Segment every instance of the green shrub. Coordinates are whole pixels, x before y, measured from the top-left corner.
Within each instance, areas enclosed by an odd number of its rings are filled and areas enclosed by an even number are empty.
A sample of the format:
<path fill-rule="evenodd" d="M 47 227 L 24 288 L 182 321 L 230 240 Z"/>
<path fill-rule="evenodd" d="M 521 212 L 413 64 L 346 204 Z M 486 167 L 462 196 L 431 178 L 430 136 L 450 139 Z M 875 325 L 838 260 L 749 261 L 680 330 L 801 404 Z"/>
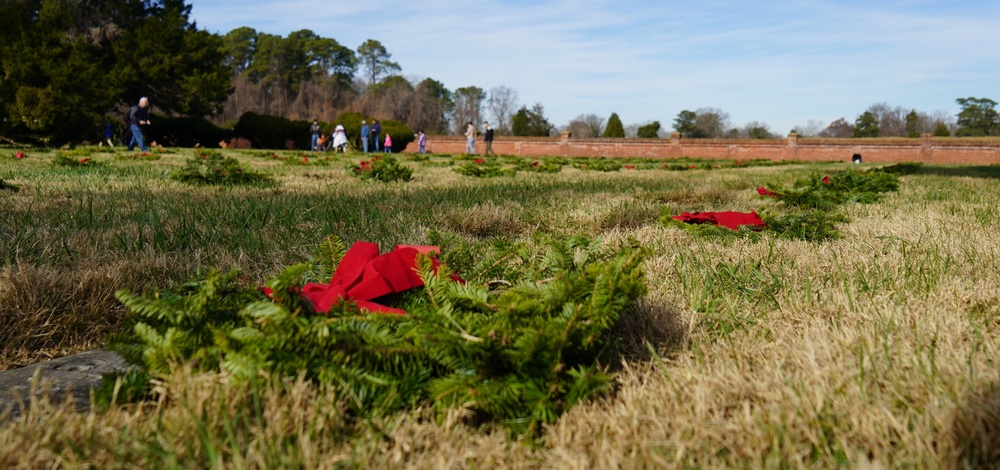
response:
<path fill-rule="evenodd" d="M 371 126 L 371 119 L 365 117 L 361 113 L 355 112 L 345 112 L 338 115 L 334 121 L 328 134 L 332 134 L 332 130 L 338 125 L 342 125 L 345 129 L 346 136 L 351 143 L 353 147 L 359 151 L 363 148 L 360 137 L 361 121 L 364 120 Z"/>
<path fill-rule="evenodd" d="M 208 150 L 199 150 L 200 156 L 187 160 L 186 165 L 172 173 L 171 178 L 184 183 L 194 185 L 217 185 L 221 186 L 244 185 L 263 187 L 272 187 L 278 183 L 271 175 L 243 167 L 234 157 L 222 157 L 218 151 Z"/>
<path fill-rule="evenodd" d="M 370 160 L 362 161 L 357 164 L 353 164 L 348 167 L 348 172 L 358 178 L 386 182 L 401 181 L 406 182 L 411 180 L 413 171 L 409 168 L 400 164 L 396 159 L 391 156 L 377 155 Z"/>
<path fill-rule="evenodd" d="M 382 131 L 379 138 L 384 142 L 386 134 L 391 135 L 392 141 L 392 152 L 397 153 L 403 152 L 411 141 L 412 143 L 416 138 L 412 130 L 402 122 L 391 120 L 380 121 L 382 126 Z"/>
<path fill-rule="evenodd" d="M 261 115 L 251 112 L 247 112 L 242 115 L 234 128 L 234 135 L 248 139 L 255 148 L 274 149 L 286 149 L 286 141 L 290 140 L 294 141 L 294 147 L 301 149 L 309 149 L 311 144 L 311 134 L 309 130 L 311 123 L 306 121 L 293 121 L 280 117 Z"/>
<path fill-rule="evenodd" d="M 473 412 L 475 421 L 494 421 L 518 433 L 537 434 L 572 406 L 609 388 L 613 380 L 598 361 L 611 341 L 610 330 L 646 291 L 641 266 L 644 252 L 636 249 L 606 250 L 588 240 L 575 238 L 538 253 L 525 248 L 490 255 L 514 256 L 517 277 L 504 279 L 504 284 L 489 284 L 477 277 L 464 284 L 452 281 L 446 267 L 434 273 L 429 257 L 418 258 L 418 270 L 424 286 L 380 301 L 405 310 L 407 315 L 389 315 L 364 312 L 350 301 L 340 303 L 325 314 L 312 313 L 310 304 L 294 293 L 306 282 L 327 282 L 345 253 L 344 245 L 334 238 L 325 241 L 312 261 L 289 268 L 266 285 L 276 293 L 272 302 L 255 289 L 238 286 L 236 274 L 206 273 L 183 285 L 139 296 L 121 290 L 115 295 L 128 309 L 129 326 L 109 342 L 110 347 L 157 377 L 170 372 L 175 364 L 185 363 L 202 370 L 226 369 L 238 380 L 253 380 L 261 375 L 296 378 L 300 374 L 317 383 L 335 385 L 343 404 L 357 417 L 378 416 L 428 405 L 442 413 L 458 407 Z M 469 264 L 497 266 L 493 256 Z"/>
<path fill-rule="evenodd" d="M 219 128 L 203 117 L 170 117 L 155 115 L 151 117 L 152 124 L 144 130 L 147 142 L 156 142 L 161 145 L 173 147 L 194 147 L 198 145 L 205 147 L 217 147 L 220 141 L 228 140 L 233 137 L 233 131 Z"/>

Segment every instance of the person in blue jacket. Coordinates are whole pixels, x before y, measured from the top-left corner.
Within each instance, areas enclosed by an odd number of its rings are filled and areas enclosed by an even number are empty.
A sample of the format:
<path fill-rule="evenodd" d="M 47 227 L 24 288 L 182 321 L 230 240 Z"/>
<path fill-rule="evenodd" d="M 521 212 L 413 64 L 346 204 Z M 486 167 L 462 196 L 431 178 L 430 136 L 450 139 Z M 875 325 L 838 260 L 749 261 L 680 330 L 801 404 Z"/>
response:
<path fill-rule="evenodd" d="M 379 139 L 381 131 L 381 126 L 377 119 L 372 119 L 371 133 L 373 138 L 374 150 L 376 153 L 380 152 L 380 143 Z"/>
<path fill-rule="evenodd" d="M 369 145 L 370 132 L 370 128 L 365 120 L 362 120 L 361 135 L 362 148 L 364 153 L 368 153 Z"/>

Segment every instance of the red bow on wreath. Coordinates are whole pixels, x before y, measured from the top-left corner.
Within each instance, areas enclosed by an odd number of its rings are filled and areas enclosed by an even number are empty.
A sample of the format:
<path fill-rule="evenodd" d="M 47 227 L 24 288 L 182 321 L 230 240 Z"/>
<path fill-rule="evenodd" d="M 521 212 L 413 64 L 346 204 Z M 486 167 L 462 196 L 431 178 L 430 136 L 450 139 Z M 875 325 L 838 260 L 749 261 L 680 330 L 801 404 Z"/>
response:
<path fill-rule="evenodd" d="M 441 252 L 436 246 L 419 246 L 397 245 L 392 251 L 380 256 L 378 245 L 370 242 L 356 242 L 348 251 L 339 264 L 329 284 L 307 283 L 301 288 L 301 295 L 310 301 L 317 313 L 325 313 L 346 299 L 353 302 L 361 309 L 369 312 L 404 315 L 405 311 L 376 303 L 370 301 L 388 294 L 403 292 L 416 287 L 423 286 L 423 282 L 417 273 L 417 255 L 422 254 L 433 254 Z M 440 265 L 439 261 L 431 257 L 432 266 L 435 272 Z M 451 278 L 457 282 L 465 282 L 459 277 L 453 273 Z M 274 293 L 268 288 L 263 288 L 264 293 L 270 297 Z"/>
<path fill-rule="evenodd" d="M 672 216 L 673 219 L 690 224 L 709 224 L 727 227 L 733 230 L 738 230 L 738 226 L 747 225 L 757 227 L 762 227 L 766 225 L 754 210 L 749 213 L 733 212 L 697 212 L 691 213 L 685 212 L 677 216 Z"/>

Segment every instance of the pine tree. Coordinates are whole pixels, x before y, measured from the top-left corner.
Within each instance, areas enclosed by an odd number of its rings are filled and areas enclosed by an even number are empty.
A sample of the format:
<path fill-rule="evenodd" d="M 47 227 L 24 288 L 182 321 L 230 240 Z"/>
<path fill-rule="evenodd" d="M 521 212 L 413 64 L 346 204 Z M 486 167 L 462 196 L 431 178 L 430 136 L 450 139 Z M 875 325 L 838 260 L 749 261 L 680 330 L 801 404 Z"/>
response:
<path fill-rule="evenodd" d="M 625 134 L 623 125 L 617 113 L 613 112 L 608 119 L 602 138 L 625 138 Z"/>
<path fill-rule="evenodd" d="M 856 119 L 853 137 L 857 138 L 874 137 L 879 137 L 880 132 L 878 120 L 872 112 L 867 111 Z"/>

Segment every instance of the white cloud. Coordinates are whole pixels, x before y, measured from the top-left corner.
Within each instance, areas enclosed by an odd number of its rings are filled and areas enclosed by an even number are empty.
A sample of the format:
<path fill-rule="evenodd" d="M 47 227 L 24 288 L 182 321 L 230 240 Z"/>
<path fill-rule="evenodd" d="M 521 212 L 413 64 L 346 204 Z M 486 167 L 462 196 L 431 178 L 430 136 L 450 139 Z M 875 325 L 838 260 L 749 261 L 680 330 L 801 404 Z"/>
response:
<path fill-rule="evenodd" d="M 932 2 L 782 1 L 759 4 L 733 1 L 681 2 L 584 0 L 506 1 L 329 2 L 306 0 L 283 2 L 193 0 L 193 12 L 199 26 L 222 33 L 241 25 L 277 35 L 305 28 L 354 48 L 370 37 L 382 42 L 407 74 L 435 78 L 450 88 L 473 85 L 486 89 L 502 84 L 517 90 L 523 104 L 544 103 L 549 119 L 559 125 L 582 113 L 608 114 L 616 110 L 627 123 L 656 119 L 668 125 L 680 110 L 712 106 L 730 113 L 736 126 L 755 119 L 769 123 L 778 133 L 811 119 L 853 118 L 872 103 L 883 102 L 929 111 L 953 108 L 956 96 L 998 96 L 995 78 L 1000 67 L 1000 42 L 993 39 L 1000 28 L 1000 6 L 982 1 Z"/>

